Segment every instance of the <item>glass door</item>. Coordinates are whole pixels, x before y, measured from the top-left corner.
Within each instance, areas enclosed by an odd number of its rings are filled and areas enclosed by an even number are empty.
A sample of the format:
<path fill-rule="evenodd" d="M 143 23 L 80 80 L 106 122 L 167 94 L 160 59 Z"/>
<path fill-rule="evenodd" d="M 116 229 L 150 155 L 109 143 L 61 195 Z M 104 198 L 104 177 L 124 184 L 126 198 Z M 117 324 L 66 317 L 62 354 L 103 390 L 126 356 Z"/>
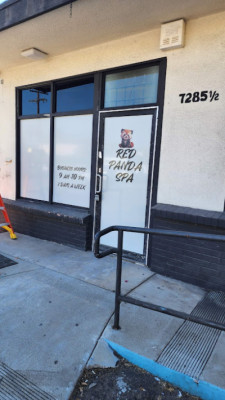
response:
<path fill-rule="evenodd" d="M 137 111 L 104 113 L 101 117 L 100 126 L 100 137 L 99 150 L 97 187 L 96 202 L 96 231 L 103 229 L 112 225 L 120 225 L 142 227 L 147 227 L 149 223 L 149 207 L 151 187 L 151 169 L 154 144 L 155 120 L 155 110 L 141 110 Z M 146 240 L 143 234 L 125 233 L 124 238 L 124 249 L 127 253 L 131 253 L 139 258 L 144 259 L 146 250 Z M 117 233 L 113 232 L 102 238 L 101 244 L 108 247 L 113 247 L 117 245 Z"/>

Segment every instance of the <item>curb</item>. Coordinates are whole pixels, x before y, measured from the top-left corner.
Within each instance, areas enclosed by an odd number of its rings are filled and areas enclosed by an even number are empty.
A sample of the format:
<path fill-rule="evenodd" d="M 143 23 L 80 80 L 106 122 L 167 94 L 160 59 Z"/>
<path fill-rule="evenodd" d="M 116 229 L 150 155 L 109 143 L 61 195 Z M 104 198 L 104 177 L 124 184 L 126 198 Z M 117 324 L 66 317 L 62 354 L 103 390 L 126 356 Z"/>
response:
<path fill-rule="evenodd" d="M 198 381 L 189 376 L 179 372 L 166 367 L 146 357 L 140 355 L 129 350 L 122 346 L 110 341 L 105 339 L 110 348 L 115 351 L 121 356 L 137 366 L 166 381 L 178 387 L 184 391 L 191 394 L 191 395 L 198 396 L 204 400 L 225 400 L 225 390 L 210 383 L 202 380 Z"/>

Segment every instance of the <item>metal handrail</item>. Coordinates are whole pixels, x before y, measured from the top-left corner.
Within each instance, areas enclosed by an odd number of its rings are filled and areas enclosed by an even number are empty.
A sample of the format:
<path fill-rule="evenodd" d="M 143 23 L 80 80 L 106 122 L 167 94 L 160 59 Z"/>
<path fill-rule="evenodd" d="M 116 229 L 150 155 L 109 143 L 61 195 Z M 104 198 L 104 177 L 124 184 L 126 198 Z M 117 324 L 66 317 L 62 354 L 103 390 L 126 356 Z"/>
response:
<path fill-rule="evenodd" d="M 208 320 L 189 314 L 164 307 L 151 303 L 142 301 L 129 296 L 121 296 L 122 257 L 123 251 L 123 236 L 124 232 L 141 233 L 151 235 L 159 235 L 195 239 L 213 241 L 220 241 L 225 242 L 225 235 L 208 234 L 178 231 L 149 228 L 143 228 L 133 227 L 114 225 L 100 231 L 95 236 L 94 254 L 96 258 L 102 258 L 111 254 L 117 254 L 116 286 L 115 293 L 115 312 L 113 329 L 120 329 L 119 323 L 120 315 L 120 304 L 123 302 L 135 305 L 169 315 L 186 320 L 194 322 L 217 329 L 225 331 L 225 325 Z M 118 233 L 118 239 L 117 246 L 100 252 L 100 238 L 105 235 L 116 230 Z"/>

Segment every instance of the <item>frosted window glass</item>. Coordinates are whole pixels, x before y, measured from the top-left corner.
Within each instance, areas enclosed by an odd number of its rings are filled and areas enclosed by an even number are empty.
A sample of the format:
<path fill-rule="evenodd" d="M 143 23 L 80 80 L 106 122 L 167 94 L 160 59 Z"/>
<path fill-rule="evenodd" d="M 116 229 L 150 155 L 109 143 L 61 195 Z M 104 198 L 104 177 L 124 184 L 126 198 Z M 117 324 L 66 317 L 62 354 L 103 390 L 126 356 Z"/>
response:
<path fill-rule="evenodd" d="M 157 99 L 158 84 L 159 68 L 157 65 L 152 67 L 147 67 L 135 70 L 128 71 L 117 73 L 110 74 L 106 75 L 105 88 L 105 107 L 113 107 L 137 105 L 141 104 L 156 103 Z"/>
<path fill-rule="evenodd" d="M 49 161 L 50 139 L 50 122 L 49 118 L 39 118 L 41 119 L 23 120 L 21 122 L 21 196 L 23 197 L 40 200 L 48 201 L 49 197 Z"/>
<path fill-rule="evenodd" d="M 91 163 L 92 137 L 92 125 L 93 115 L 80 115 L 78 116 L 68 116 L 55 118 L 55 129 L 54 152 L 54 170 L 53 193 L 53 201 L 60 203 L 88 208 L 90 203 L 90 185 Z"/>

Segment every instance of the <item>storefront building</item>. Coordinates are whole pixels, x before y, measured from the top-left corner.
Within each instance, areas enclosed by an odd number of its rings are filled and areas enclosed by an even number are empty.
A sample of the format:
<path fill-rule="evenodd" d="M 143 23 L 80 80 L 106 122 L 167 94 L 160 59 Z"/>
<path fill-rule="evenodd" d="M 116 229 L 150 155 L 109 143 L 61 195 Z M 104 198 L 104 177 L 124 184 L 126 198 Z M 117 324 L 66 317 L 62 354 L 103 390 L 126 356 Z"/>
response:
<path fill-rule="evenodd" d="M 225 198 L 225 88 L 224 71 L 225 49 L 225 4 L 219 0 L 213 2 L 201 0 L 189 3 L 178 0 L 166 5 L 147 0 L 136 1 L 132 0 L 108 2 L 101 0 L 73 1 L 52 0 L 36 3 L 32 0 L 8 0 L 0 6 L 0 115 L 1 121 L 0 174 L 1 192 L 16 231 L 41 238 L 71 245 L 83 250 L 92 250 L 94 232 L 114 224 L 225 234 L 224 202 Z M 225 251 L 224 244 L 185 239 L 145 238 L 141 235 L 127 234 L 124 241 L 125 255 L 145 264 L 155 271 L 208 288 L 223 290 L 225 274 Z M 114 247 L 116 237 L 110 233 L 101 244 Z"/>

